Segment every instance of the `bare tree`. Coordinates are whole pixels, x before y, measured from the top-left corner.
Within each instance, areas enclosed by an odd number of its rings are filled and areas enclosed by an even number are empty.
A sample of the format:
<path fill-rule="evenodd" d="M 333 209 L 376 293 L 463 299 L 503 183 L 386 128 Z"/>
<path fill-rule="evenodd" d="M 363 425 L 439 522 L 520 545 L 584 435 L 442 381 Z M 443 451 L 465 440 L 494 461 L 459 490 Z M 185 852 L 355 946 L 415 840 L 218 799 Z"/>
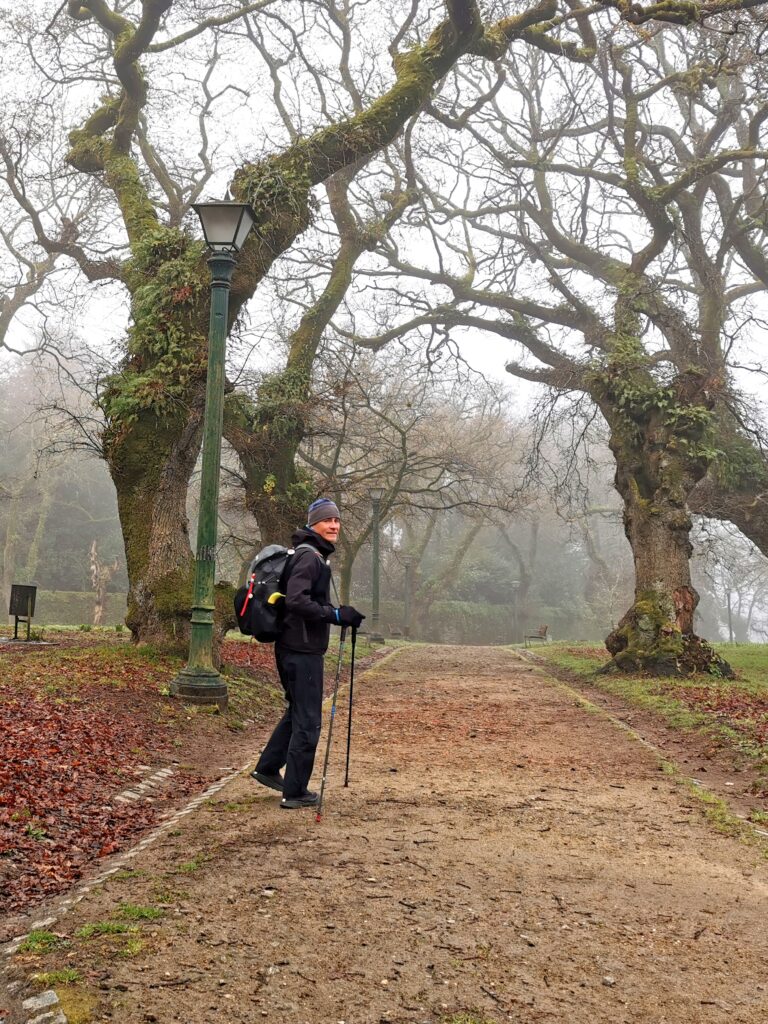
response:
<path fill-rule="evenodd" d="M 431 368 L 424 363 L 421 353 L 390 353 L 375 357 L 341 348 L 326 360 L 317 384 L 320 403 L 311 433 L 299 451 L 303 462 L 315 475 L 317 489 L 332 493 L 345 508 L 345 527 L 340 539 L 343 564 L 341 578 L 343 595 L 349 594 L 353 564 L 372 530 L 370 487 L 382 488 L 381 521 L 427 515 L 432 523 L 444 512 L 458 510 L 472 525 L 473 535 L 497 514 L 511 514 L 526 506 L 530 497 L 514 478 L 513 466 L 522 459 L 519 433 L 503 412 L 503 392 L 477 376 L 458 372 L 448 357 Z"/>
<path fill-rule="evenodd" d="M 636 574 L 635 602 L 606 642 L 616 667 L 682 671 L 721 663 L 692 631 L 697 595 L 691 584 L 688 496 L 719 455 L 718 432 L 723 416 L 735 415 L 731 373 L 745 327 L 752 320 L 751 299 L 764 288 L 733 241 L 740 231 L 719 194 L 726 189 L 739 210 L 762 184 L 767 151 L 763 148 L 764 82 L 753 68 L 760 29 L 723 22 L 717 31 L 682 32 L 657 25 L 641 33 L 618 30 L 604 36 L 596 65 L 570 66 L 536 51 L 500 63 L 496 72 L 455 70 L 465 97 L 473 86 L 477 101 L 466 107 L 444 94 L 432 108 L 449 141 L 419 157 L 418 181 L 424 197 L 422 225 L 434 248 L 435 259 L 420 264 L 409 257 L 415 246 L 401 233 L 383 246 L 401 303 L 418 312 L 387 333 L 357 340 L 372 347 L 438 323 L 451 330 L 491 332 L 516 346 L 520 355 L 506 365 L 511 374 L 562 393 L 583 392 L 591 398 L 606 421 Z M 457 171 L 449 139 L 470 136 Z"/>
<path fill-rule="evenodd" d="M 311 226 L 314 187 L 385 149 L 433 96 L 443 78 L 458 61 L 498 60 L 514 41 L 560 53 L 564 59 L 590 60 L 595 51 L 589 12 L 543 0 L 486 23 L 475 0 L 448 0 L 440 13 L 420 2 L 378 10 L 373 31 L 371 12 L 341 0 L 299 6 L 278 0 L 226 0 L 213 11 L 200 1 L 136 0 L 112 4 L 99 0 L 49 0 L 5 25 L 3 41 L 15 73 L 21 68 L 44 78 L 53 105 L 72 97 L 66 160 L 71 181 L 93 185 L 111 230 L 104 239 L 77 222 L 62 232 L 40 219 L 28 189 L 17 186 L 14 195 L 44 253 L 62 255 L 90 288 L 107 279 L 121 288 L 131 308 L 122 361 L 99 395 L 105 422 L 101 443 L 118 495 L 130 584 L 128 623 L 136 639 L 180 642 L 187 630 L 192 566 L 184 499 L 198 450 L 206 364 L 207 274 L 201 246 L 186 229 L 188 207 L 210 183 L 223 188 L 225 175 L 235 198 L 250 202 L 258 218 L 233 280 L 231 314 L 235 322 L 276 260 Z M 753 0 L 628 8 L 615 0 L 616 17 L 642 24 L 654 18 L 689 23 L 723 8 L 750 6 Z M 293 89 L 305 96 L 295 133 L 263 117 L 266 95 L 279 113 Z M 268 135 L 256 139 L 248 130 L 238 147 L 211 115 L 229 113 L 238 124 L 267 123 Z M 345 80 L 345 95 L 359 95 L 359 110 L 337 100 L 336 80 Z M 295 399 L 290 378 L 286 394 L 277 386 L 277 404 Z M 71 182 L 60 177 L 55 185 L 66 192 Z M 392 56 L 393 73 L 385 69 L 382 58 Z M 9 177 L 19 185 L 21 172 L 15 167 Z M 213 173 L 216 150 L 222 171 Z M 250 57 L 261 54 L 258 68 Z"/>
<path fill-rule="evenodd" d="M 104 563 L 99 556 L 97 542 L 94 538 L 89 554 L 89 561 L 91 584 L 95 593 L 93 622 L 93 626 L 102 626 L 108 585 L 120 566 L 119 560 L 115 559 L 111 564 Z"/>
<path fill-rule="evenodd" d="M 718 632 L 724 631 L 729 642 L 749 642 L 761 627 L 765 627 L 768 608 L 768 560 L 730 524 L 704 521 L 698 524 L 694 570 L 703 587 L 709 591 L 717 621 Z"/>

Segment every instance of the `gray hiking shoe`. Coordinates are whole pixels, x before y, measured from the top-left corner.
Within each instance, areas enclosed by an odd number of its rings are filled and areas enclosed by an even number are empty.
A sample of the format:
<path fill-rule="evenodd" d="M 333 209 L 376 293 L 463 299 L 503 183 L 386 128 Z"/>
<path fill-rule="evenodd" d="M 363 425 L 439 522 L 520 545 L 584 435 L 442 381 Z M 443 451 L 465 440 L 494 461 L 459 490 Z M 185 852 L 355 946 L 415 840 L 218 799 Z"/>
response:
<path fill-rule="evenodd" d="M 261 784 L 276 791 L 282 792 L 284 780 L 280 773 L 268 774 L 255 770 L 249 774 L 254 779 Z"/>
<path fill-rule="evenodd" d="M 308 791 L 298 797 L 288 798 L 283 798 L 280 804 L 281 808 L 288 809 L 297 809 L 305 807 L 315 806 L 319 801 L 319 797 L 316 792 Z"/>

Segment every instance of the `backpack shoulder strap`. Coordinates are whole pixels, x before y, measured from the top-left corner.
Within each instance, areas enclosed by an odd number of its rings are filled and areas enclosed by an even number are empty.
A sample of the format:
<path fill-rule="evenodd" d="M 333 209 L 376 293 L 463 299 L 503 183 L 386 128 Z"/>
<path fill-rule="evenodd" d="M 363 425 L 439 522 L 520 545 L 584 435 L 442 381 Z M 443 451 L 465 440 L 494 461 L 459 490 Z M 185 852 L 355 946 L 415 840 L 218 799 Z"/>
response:
<path fill-rule="evenodd" d="M 308 543 L 303 543 L 296 546 L 293 553 L 303 548 L 311 550 L 321 561 L 325 565 L 330 567 L 329 561 L 323 557 L 321 553 L 312 545 Z M 338 604 L 340 600 L 333 575 L 331 571 L 331 585 Z M 290 560 L 289 562 L 286 568 L 290 568 Z"/>
<path fill-rule="evenodd" d="M 308 543 L 303 543 L 296 546 L 294 553 L 302 549 L 308 549 L 312 551 L 324 564 L 328 564 L 326 559 L 322 555 L 314 546 Z"/>

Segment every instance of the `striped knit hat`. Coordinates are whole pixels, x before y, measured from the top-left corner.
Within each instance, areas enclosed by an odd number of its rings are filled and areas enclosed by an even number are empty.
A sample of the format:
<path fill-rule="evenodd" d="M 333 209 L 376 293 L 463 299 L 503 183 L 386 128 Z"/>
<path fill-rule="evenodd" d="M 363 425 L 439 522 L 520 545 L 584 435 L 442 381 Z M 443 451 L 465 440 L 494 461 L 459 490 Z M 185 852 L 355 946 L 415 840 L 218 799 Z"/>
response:
<path fill-rule="evenodd" d="M 336 518 L 340 518 L 339 510 L 336 504 L 329 498 L 319 498 L 309 506 L 307 518 L 307 524 L 310 528 L 315 524 L 326 519 Z"/>

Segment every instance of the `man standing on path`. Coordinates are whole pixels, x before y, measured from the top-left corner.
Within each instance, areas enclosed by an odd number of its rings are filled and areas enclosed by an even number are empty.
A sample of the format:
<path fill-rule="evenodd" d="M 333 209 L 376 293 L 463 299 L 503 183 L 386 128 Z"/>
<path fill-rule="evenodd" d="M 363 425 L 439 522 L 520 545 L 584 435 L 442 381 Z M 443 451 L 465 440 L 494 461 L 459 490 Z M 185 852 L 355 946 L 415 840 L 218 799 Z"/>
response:
<path fill-rule="evenodd" d="M 306 527 L 294 532 L 292 539 L 294 549 L 286 587 L 285 606 L 286 612 L 281 633 L 275 645 L 276 666 L 289 705 L 261 754 L 252 777 L 262 784 L 283 793 L 281 808 L 292 809 L 315 805 L 319 794 L 307 790 L 321 730 L 321 714 L 323 694 L 323 658 L 328 646 L 331 624 L 359 627 L 365 617 L 351 606 L 333 607 L 330 597 L 331 571 L 327 558 L 334 552 L 340 529 L 339 509 L 331 499 L 321 497 L 309 507 Z M 284 764 L 286 769 L 284 779 L 279 772 Z"/>

